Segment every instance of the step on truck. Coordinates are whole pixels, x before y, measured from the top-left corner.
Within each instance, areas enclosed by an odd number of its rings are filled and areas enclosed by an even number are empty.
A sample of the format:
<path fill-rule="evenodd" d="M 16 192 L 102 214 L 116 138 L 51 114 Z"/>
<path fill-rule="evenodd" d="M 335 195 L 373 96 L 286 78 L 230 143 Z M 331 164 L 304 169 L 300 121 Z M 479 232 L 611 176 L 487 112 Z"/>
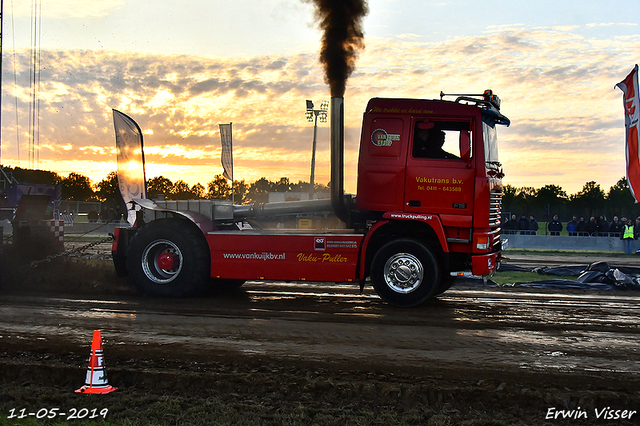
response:
<path fill-rule="evenodd" d="M 435 100 L 374 98 L 369 101 L 363 116 L 360 144 L 356 195 L 344 194 L 344 98 L 331 98 L 331 199 L 243 205 L 220 201 L 194 211 L 167 208 L 145 198 L 132 201 L 142 212 L 133 226 L 117 228 L 113 245 L 113 257 L 118 274 L 125 275 L 144 294 L 165 297 L 192 297 L 207 291 L 238 287 L 248 280 L 354 283 L 362 288 L 370 282 L 379 296 L 390 304 L 403 307 L 415 306 L 447 290 L 456 277 L 472 275 L 486 277 L 494 273 L 499 265 L 502 247 L 501 230 L 502 169 L 498 159 L 497 125 L 510 125 L 509 119 L 500 113 L 500 99 L 489 90 L 480 95 L 442 95 Z M 339 229 L 308 230 L 294 229 L 267 229 L 259 226 L 262 219 L 330 210 L 341 222 Z"/>

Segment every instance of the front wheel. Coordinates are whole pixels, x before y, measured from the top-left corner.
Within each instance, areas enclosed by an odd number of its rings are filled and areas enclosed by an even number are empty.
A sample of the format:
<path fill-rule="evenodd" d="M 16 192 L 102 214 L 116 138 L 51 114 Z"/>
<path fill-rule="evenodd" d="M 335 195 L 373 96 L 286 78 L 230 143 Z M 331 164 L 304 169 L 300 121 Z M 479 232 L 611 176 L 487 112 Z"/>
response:
<path fill-rule="evenodd" d="M 437 285 L 435 290 L 432 296 L 436 296 L 441 294 L 447 291 L 454 284 L 456 277 L 448 275 L 443 275 L 440 280 L 439 284 Z"/>
<path fill-rule="evenodd" d="M 387 302 L 393 305 L 401 307 L 408 307 L 415 306 L 423 302 L 433 294 L 439 281 L 439 273 L 438 262 L 430 250 L 418 241 L 410 239 L 399 239 L 388 243 L 379 249 L 372 260 L 371 271 L 371 277 L 372 283 L 378 295 Z"/>
<path fill-rule="evenodd" d="M 208 246 L 203 234 L 196 225 L 186 219 L 167 218 L 153 221 L 139 229 L 131 240 L 127 255 L 127 268 L 130 280 L 141 293 L 158 297 L 186 297 L 198 295 L 204 291 L 210 278 L 210 256 Z"/>

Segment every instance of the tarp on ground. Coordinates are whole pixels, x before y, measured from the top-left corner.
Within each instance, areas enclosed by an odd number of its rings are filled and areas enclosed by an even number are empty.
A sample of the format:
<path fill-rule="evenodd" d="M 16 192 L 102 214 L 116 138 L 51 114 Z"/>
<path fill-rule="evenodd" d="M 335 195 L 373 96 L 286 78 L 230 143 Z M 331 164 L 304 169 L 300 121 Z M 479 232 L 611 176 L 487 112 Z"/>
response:
<path fill-rule="evenodd" d="M 564 265 L 552 267 L 537 268 L 529 268 L 508 264 L 501 264 L 498 271 L 532 272 L 542 275 L 561 276 L 577 276 L 576 280 L 564 279 L 547 279 L 525 282 L 516 282 L 507 286 L 515 286 L 537 288 L 615 290 L 640 290 L 640 268 L 626 267 L 612 268 L 605 262 L 598 262 L 588 265 Z"/>

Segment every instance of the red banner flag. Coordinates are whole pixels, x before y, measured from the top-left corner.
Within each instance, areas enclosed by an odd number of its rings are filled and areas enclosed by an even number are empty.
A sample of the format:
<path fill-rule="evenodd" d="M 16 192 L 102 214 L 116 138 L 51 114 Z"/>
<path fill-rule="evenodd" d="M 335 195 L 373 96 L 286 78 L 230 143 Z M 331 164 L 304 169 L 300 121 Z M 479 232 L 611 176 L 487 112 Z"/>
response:
<path fill-rule="evenodd" d="M 621 82 L 615 85 L 623 91 L 623 100 L 625 113 L 626 145 L 625 151 L 626 155 L 626 175 L 629 186 L 636 203 L 638 203 L 638 196 L 640 196 L 640 162 L 639 139 L 639 124 L 640 108 L 638 82 L 638 65 L 636 64 L 634 68 L 628 76 Z"/>

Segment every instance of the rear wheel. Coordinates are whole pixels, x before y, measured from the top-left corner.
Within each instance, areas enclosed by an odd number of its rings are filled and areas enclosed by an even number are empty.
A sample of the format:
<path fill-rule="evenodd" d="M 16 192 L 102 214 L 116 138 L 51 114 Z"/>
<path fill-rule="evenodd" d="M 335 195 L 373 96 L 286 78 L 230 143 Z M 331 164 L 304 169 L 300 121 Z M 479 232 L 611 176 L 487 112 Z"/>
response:
<path fill-rule="evenodd" d="M 205 290 L 210 277 L 210 257 L 208 245 L 200 229 L 193 223 L 185 219 L 167 218 L 153 221 L 141 228 L 132 238 L 127 257 L 127 268 L 131 282 L 135 285 L 140 292 L 148 295 L 160 297 L 186 297 L 198 295 Z"/>
<path fill-rule="evenodd" d="M 417 305 L 423 302 L 433 294 L 439 281 L 439 272 L 438 263 L 430 250 L 418 241 L 410 239 L 399 239 L 388 243 L 379 249 L 372 261 L 371 270 L 371 278 L 373 286 L 380 297 L 390 304 L 401 307 L 408 307 Z"/>

